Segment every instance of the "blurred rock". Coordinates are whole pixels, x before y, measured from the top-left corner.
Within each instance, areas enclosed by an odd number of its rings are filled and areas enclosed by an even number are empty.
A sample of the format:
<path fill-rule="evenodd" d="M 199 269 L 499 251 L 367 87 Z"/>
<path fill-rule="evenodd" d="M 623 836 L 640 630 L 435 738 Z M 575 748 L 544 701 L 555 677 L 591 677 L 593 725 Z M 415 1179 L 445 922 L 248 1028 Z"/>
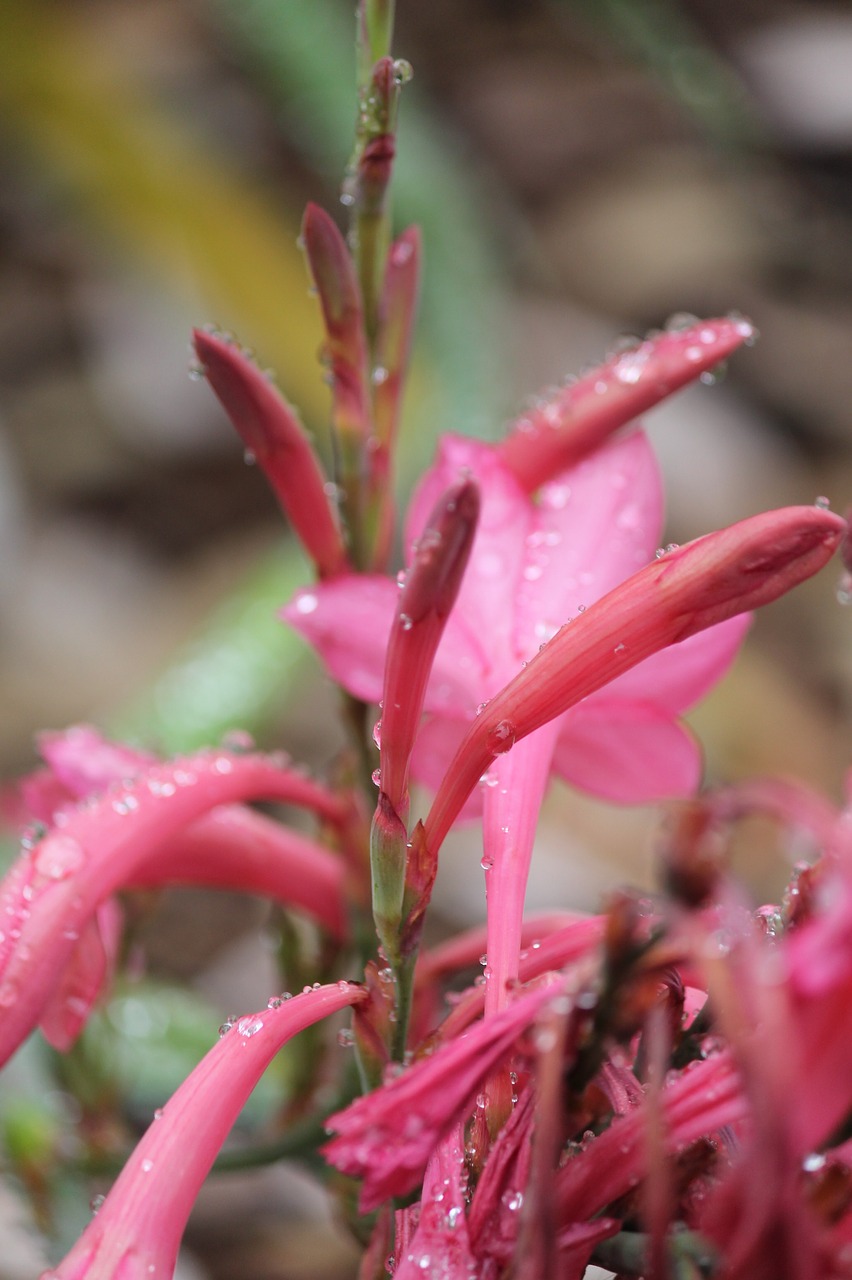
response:
<path fill-rule="evenodd" d="M 852 146 L 852 13 L 816 3 L 783 14 L 748 32 L 732 50 L 770 124 L 791 144 L 810 150 L 848 151 Z"/>

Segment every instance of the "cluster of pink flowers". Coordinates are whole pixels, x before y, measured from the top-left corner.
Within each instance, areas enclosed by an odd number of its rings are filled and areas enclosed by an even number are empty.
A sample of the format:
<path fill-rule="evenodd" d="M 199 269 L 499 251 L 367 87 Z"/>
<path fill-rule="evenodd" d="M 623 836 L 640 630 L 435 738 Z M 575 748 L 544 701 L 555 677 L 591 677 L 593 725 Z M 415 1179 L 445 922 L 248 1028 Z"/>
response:
<path fill-rule="evenodd" d="M 293 410 L 234 343 L 210 332 L 195 334 L 199 365 L 269 480 L 317 571 L 282 614 L 309 641 L 344 694 L 351 724 L 371 724 L 366 708 L 381 707 L 376 772 L 369 742 L 357 741 L 347 777 L 365 774 L 363 787 L 328 788 L 280 755 L 221 747 L 165 762 L 80 727 L 41 738 L 42 769 L 23 780 L 5 808 L 23 830 L 21 854 L 0 888 L 0 1060 L 5 1062 L 37 1026 L 59 1051 L 70 1048 L 111 979 L 122 940 L 122 894 L 140 887 L 198 883 L 262 894 L 310 918 L 339 958 L 333 977 L 229 1022 L 211 1050 L 154 1119 L 99 1211 L 50 1280 L 170 1280 L 190 1209 L 247 1096 L 282 1045 L 308 1026 L 350 1009 L 363 1092 L 326 1117 L 325 1162 L 358 1182 L 357 1231 L 368 1238 L 361 1277 L 580 1278 L 592 1260 L 622 1275 L 828 1280 L 852 1273 L 852 856 L 850 817 L 793 784 L 765 782 L 700 794 L 701 751 L 680 717 L 726 672 L 756 609 L 820 570 L 842 543 L 846 523 L 819 504 L 767 512 L 683 546 L 663 548 L 660 474 L 636 415 L 725 359 L 754 333 L 742 318 L 716 319 L 653 335 L 538 403 L 495 446 L 446 435 L 407 512 L 404 570 L 389 573 L 394 521 L 388 486 L 416 296 L 420 240 L 408 231 L 389 249 L 373 326 L 367 324 L 366 288 L 332 219 L 310 208 L 303 235 L 327 330 L 342 509 Z M 622 892 L 596 917 L 564 911 L 525 921 L 524 898 L 540 807 L 551 776 L 616 803 L 676 799 L 660 856 L 664 891 L 652 901 Z M 726 868 L 727 837 L 742 816 L 758 811 L 811 836 L 816 856 L 778 907 L 751 910 Z M 456 823 L 481 818 L 486 925 L 435 947 L 420 944 L 443 841 Z M 318 820 L 313 837 L 248 807 L 259 799 L 303 807 Z M 383 150 L 368 144 L 361 157 L 361 184 L 374 183 Z M 435 796 L 421 818 L 412 818 L 412 780 Z M 390 95 L 394 78 L 380 58 L 370 83 Z M 485 973 L 458 991 L 485 952 Z M 363 982 L 336 978 L 362 962 Z"/>

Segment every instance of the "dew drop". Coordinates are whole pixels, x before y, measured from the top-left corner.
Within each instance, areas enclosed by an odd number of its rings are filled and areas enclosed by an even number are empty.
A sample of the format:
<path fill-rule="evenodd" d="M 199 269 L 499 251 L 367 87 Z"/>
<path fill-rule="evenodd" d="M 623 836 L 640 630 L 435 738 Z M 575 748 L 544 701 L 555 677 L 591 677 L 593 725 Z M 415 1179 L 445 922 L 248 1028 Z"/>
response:
<path fill-rule="evenodd" d="M 263 1022 L 261 1018 L 254 1016 L 249 1016 L 241 1018 L 237 1024 L 237 1030 L 240 1036 L 246 1038 L 250 1038 L 259 1032 L 263 1027 Z"/>
<path fill-rule="evenodd" d="M 243 460 L 246 466 L 254 466 L 256 463 L 256 454 L 250 448 L 245 448 L 243 455 Z"/>
<path fill-rule="evenodd" d="M 377 787 L 381 787 L 381 772 L 380 768 L 377 768 L 372 771 L 371 777 L 373 784 Z"/>
<path fill-rule="evenodd" d="M 309 593 L 303 593 L 296 598 L 295 606 L 297 613 L 304 615 L 313 613 L 318 607 L 319 602 L 316 594 Z"/>
<path fill-rule="evenodd" d="M 409 614 L 404 613 L 400 613 L 398 619 L 399 626 L 402 630 L 407 632 L 411 630 L 413 626 L 413 621 Z"/>
<path fill-rule="evenodd" d="M 150 1173 L 154 1166 L 152 1160 L 146 1158 L 141 1161 L 140 1168 L 143 1173 Z"/>
<path fill-rule="evenodd" d="M 487 738 L 487 748 L 494 754 L 503 754 L 509 751 L 514 744 L 516 736 L 516 727 L 512 721 L 505 719 L 498 722 L 489 732 Z"/>
<path fill-rule="evenodd" d="M 104 1203 L 106 1198 L 102 1193 L 94 1196 L 89 1202 L 89 1207 L 92 1214 L 96 1215 Z"/>
<path fill-rule="evenodd" d="M 825 510 L 830 509 L 830 499 L 824 495 L 820 495 L 815 500 L 814 504 L 818 509 Z"/>
<path fill-rule="evenodd" d="M 372 730 L 372 738 L 375 745 L 378 749 L 381 749 L 381 734 L 382 722 L 380 718 L 375 723 Z"/>
<path fill-rule="evenodd" d="M 70 836 L 55 834 L 46 838 L 39 847 L 34 860 L 34 869 L 41 875 L 49 879 L 58 881 L 66 878 L 78 870 L 85 860 L 85 852 L 79 841 Z"/>
<path fill-rule="evenodd" d="M 410 62 L 405 59 L 396 59 L 393 63 L 393 73 L 395 82 L 399 85 L 403 85 L 409 83 L 413 77 L 413 69 Z"/>
<path fill-rule="evenodd" d="M 664 323 L 664 330 L 669 333 L 674 333 L 683 332 L 690 329 L 699 322 L 698 317 L 690 313 L 681 311 L 672 314 Z"/>

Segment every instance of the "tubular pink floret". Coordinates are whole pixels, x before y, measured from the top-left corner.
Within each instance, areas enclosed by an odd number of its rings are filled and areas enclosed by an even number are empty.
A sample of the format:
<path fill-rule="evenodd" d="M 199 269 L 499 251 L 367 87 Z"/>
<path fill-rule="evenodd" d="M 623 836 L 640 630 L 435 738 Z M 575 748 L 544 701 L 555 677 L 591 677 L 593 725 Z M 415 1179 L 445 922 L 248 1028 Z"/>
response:
<path fill-rule="evenodd" d="M 322 578 L 332 578 L 347 568 L 347 558 L 339 525 L 326 491 L 326 479 L 305 431 L 295 411 L 253 363 L 233 344 L 198 329 L 194 334 L 194 345 L 208 381 L 245 445 L 263 470 L 281 506 Z"/>
<path fill-rule="evenodd" d="M 556 634 L 510 683 L 497 694 L 469 729 L 445 775 L 425 824 L 426 842 L 437 850 L 475 785 L 496 756 L 510 749 L 513 743 L 565 711 L 651 655 L 731 617 L 770 602 L 820 570 L 836 550 L 846 526 L 841 518 L 819 507 L 794 507 L 761 514 L 671 551 L 609 592 Z"/>
<path fill-rule="evenodd" d="M 549 479 L 593 451 L 611 434 L 680 388 L 706 374 L 743 344 L 753 341 L 757 334 L 750 322 L 740 317 L 700 321 L 683 330 L 661 333 L 619 353 L 519 419 L 499 450 L 503 461 L 525 491 L 532 493 Z"/>
<path fill-rule="evenodd" d="M 0 906 L 4 927 L 0 951 L 0 1062 L 5 1062 L 39 1021 L 61 971 L 72 955 L 81 931 L 101 903 L 140 872 L 149 857 L 156 857 L 173 836 L 219 805 L 262 798 L 307 807 L 331 823 L 343 826 L 347 820 L 345 803 L 275 757 L 213 750 L 151 767 L 127 785 L 118 784 L 96 798 L 62 814 L 62 820 L 43 839 L 26 847 L 0 886 Z"/>
<path fill-rule="evenodd" d="M 363 987 L 343 981 L 313 989 L 236 1021 L 187 1078 L 149 1127 L 100 1209 L 74 1247 L 56 1269 L 45 1274 L 41 1280 L 148 1280 L 168 1280 L 172 1275 L 183 1230 L 201 1186 L 247 1098 L 278 1051 L 297 1033 L 330 1015 L 360 1002 L 367 995 Z"/>

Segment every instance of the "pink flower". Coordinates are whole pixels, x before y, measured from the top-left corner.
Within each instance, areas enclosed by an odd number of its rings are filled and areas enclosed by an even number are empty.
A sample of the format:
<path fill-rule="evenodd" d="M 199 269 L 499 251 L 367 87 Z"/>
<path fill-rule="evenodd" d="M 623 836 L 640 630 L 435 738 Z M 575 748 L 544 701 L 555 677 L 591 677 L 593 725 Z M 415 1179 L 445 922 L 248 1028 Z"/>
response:
<path fill-rule="evenodd" d="M 494 448 L 456 436 L 443 439 L 437 463 L 421 482 L 408 514 L 406 542 L 413 549 L 438 498 L 466 469 L 475 475 L 481 488 L 481 515 L 468 568 L 438 650 L 425 698 L 426 719 L 412 754 L 412 774 L 435 787 L 479 709 L 499 692 L 560 628 L 652 558 L 660 537 L 662 513 L 659 475 L 644 434 L 635 432 L 603 447 L 541 490 L 535 503 L 525 494 Z M 524 891 L 538 810 L 552 768 L 577 786 L 626 803 L 691 792 L 700 778 L 700 751 L 677 717 L 711 686 L 731 661 L 748 621 L 742 617 L 625 673 L 558 719 L 496 762 L 464 811 L 470 815 L 482 803 L 490 918 L 496 918 L 497 945 L 488 947 L 493 1008 L 503 1003 L 505 983 L 514 977 Z M 283 615 L 317 647 L 334 677 L 355 695 L 371 703 L 381 699 L 387 639 L 397 611 L 398 589 L 391 579 L 346 575 L 298 593 Z"/>
<path fill-rule="evenodd" d="M 302 906 L 338 935 L 343 931 L 342 864 L 328 850 L 233 802 L 261 798 L 305 806 L 341 829 L 348 823 L 347 804 L 274 757 L 214 750 L 164 763 L 137 764 L 136 774 L 74 804 L 71 791 L 97 775 L 103 784 L 118 754 L 123 773 L 132 766 L 128 751 L 103 742 L 90 730 L 76 730 L 65 741 L 50 739 L 45 748 L 55 767 L 48 787 L 54 800 L 67 797 L 52 814 L 53 824 L 43 835 L 31 828 L 20 855 L 0 886 L 0 1061 L 5 1062 L 39 1021 L 57 1047 L 67 1048 L 79 1031 L 107 975 L 116 924 L 109 899 L 119 889 L 136 885 L 202 883 L 266 894 Z"/>
<path fill-rule="evenodd" d="M 419 1183 L 439 1140 L 471 1110 L 478 1090 L 496 1064 L 503 1060 L 549 1000 L 564 988 L 561 980 L 554 977 L 520 995 L 509 1008 L 409 1067 L 378 1090 L 356 1100 L 349 1108 L 329 1118 L 328 1127 L 337 1134 L 324 1148 L 325 1158 L 344 1173 L 363 1178 L 360 1206 L 367 1213 L 395 1195 L 405 1195 Z"/>
<path fill-rule="evenodd" d="M 311 990 L 259 1012 L 240 1018 L 204 1058 L 153 1121 L 98 1212 L 70 1252 L 55 1270 L 46 1273 L 41 1280 L 171 1280 L 184 1227 L 200 1187 L 246 1100 L 276 1053 L 299 1031 L 365 998 L 364 989 L 351 983 L 341 982 Z"/>

